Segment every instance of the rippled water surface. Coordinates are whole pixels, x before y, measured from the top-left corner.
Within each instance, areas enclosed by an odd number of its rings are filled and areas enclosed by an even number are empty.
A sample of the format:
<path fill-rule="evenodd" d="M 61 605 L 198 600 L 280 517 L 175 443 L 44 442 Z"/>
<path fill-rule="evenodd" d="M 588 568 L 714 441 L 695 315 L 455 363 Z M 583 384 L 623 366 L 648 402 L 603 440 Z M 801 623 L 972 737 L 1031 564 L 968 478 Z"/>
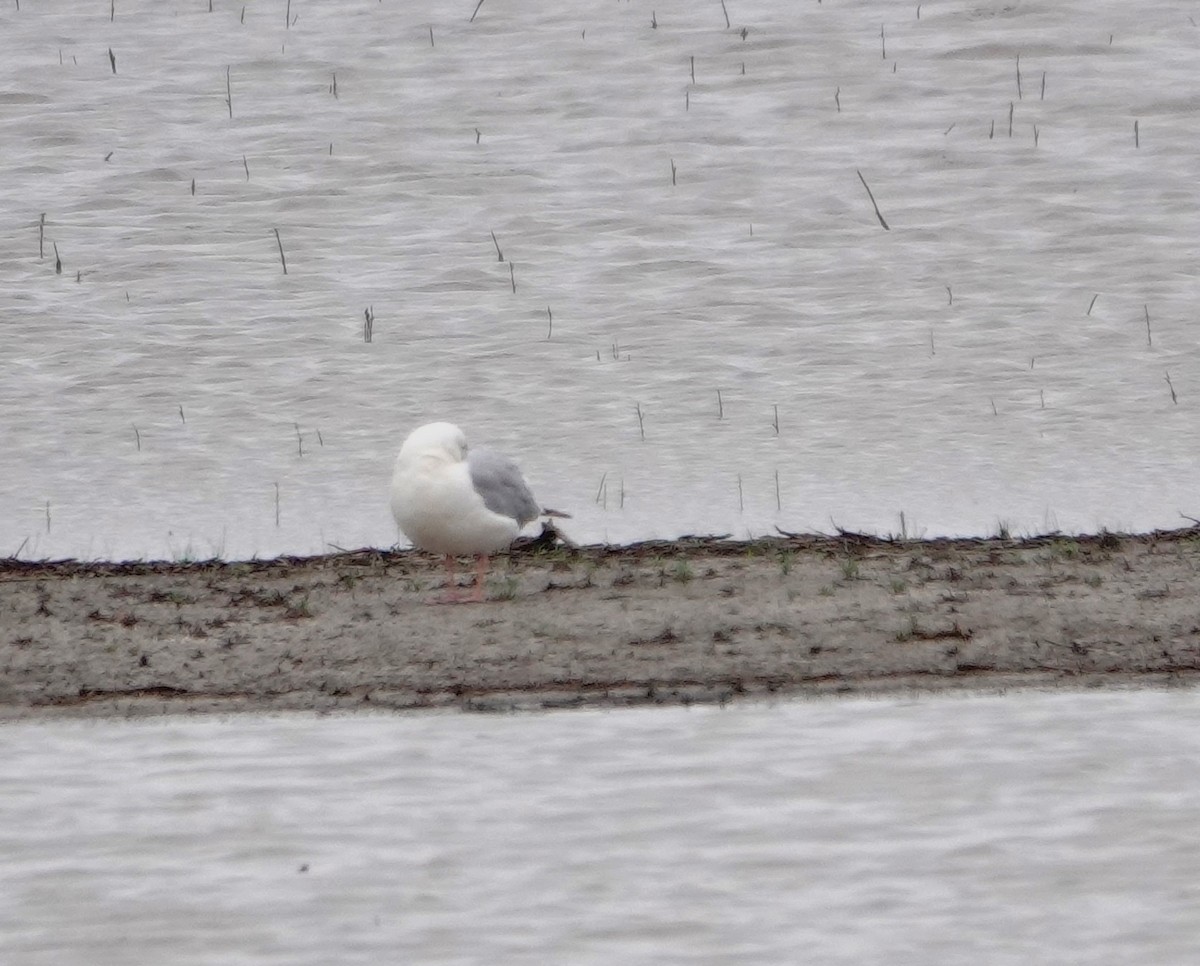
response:
<path fill-rule="evenodd" d="M 1170 526 L 1193 514 L 1200 456 L 1195 226 L 1200 218 L 1200 115 L 1194 90 L 1200 33 L 1185 3 L 776 1 L 709 2 L 485 2 L 469 23 L 473 0 L 383 2 L 144 0 L 72 4 L 29 1 L 0 8 L 0 441 L 0 556 L 234 557 L 394 543 L 385 490 L 398 442 L 417 422 L 444 417 L 521 458 L 544 504 L 573 512 L 572 535 L 582 541 L 846 526 L 940 533 Z M 869 184 L 890 230 L 877 221 L 858 172 Z M 361 330 L 369 306 L 376 320 L 370 345 Z"/>
<path fill-rule="evenodd" d="M 1192 691 L 880 699 L 517 716 L 294 717 L 31 723 L 0 726 L 0 918 L 6 964 L 580 963 L 1195 963 L 1200 944 L 1196 915 L 1200 861 L 1196 848 L 1200 698 Z"/>

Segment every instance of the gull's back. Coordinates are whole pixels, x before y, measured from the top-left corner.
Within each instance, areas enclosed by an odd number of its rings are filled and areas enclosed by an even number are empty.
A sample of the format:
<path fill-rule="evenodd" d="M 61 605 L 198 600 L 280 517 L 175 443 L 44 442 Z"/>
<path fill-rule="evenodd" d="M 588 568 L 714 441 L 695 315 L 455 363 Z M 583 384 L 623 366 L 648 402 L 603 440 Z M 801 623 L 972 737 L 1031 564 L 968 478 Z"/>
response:
<path fill-rule="evenodd" d="M 467 463 L 473 486 L 479 494 L 487 508 L 494 513 L 513 519 L 522 526 L 538 518 L 540 510 L 529 487 L 516 463 L 512 459 L 485 447 L 469 449 Z"/>

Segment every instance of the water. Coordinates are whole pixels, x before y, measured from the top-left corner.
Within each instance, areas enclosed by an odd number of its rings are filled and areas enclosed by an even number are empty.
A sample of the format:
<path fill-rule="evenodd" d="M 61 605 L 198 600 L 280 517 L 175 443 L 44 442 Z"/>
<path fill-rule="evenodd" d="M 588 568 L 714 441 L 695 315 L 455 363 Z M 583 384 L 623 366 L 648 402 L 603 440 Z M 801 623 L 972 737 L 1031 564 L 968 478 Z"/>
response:
<path fill-rule="evenodd" d="M 292 1 L 242 3 L 136 0 L 79 7 L 29 1 L 1 9 L 0 198 L 5 245 L 0 254 L 0 554 L 97 558 L 245 556 L 394 543 L 385 490 L 394 453 L 412 425 L 442 417 L 520 457 L 543 502 L 572 512 L 575 539 L 622 541 L 684 533 L 858 527 L 926 534 L 1174 526 L 1192 507 L 1200 464 L 1200 364 L 1193 343 L 1200 120 L 1193 94 L 1197 29 L 1179 3 L 922 3 L 785 4 L 756 0 L 717 3 L 484 3 L 472 24 L 465 4 Z M 892 230 L 879 226 L 856 171 L 866 178 Z M 376 316 L 374 342 L 362 342 L 363 311 Z"/>
<path fill-rule="evenodd" d="M 288 717 L 8 724 L 0 733 L 0 909 L 6 964 L 309 963 L 705 963 L 810 961 L 826 963 L 1192 963 L 1200 940 L 1194 915 L 1200 871 L 1194 840 L 1200 698 L 1195 692 L 1140 692 L 858 700 L 514 716 Z"/>

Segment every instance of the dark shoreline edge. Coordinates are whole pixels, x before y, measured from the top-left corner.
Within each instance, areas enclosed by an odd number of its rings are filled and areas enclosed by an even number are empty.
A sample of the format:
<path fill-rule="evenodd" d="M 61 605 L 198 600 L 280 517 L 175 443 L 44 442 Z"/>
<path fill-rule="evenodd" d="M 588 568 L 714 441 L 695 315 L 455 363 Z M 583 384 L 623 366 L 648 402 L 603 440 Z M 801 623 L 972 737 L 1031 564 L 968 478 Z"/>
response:
<path fill-rule="evenodd" d="M 1140 532 L 1102 531 L 1078 534 L 1056 531 L 1020 537 L 1007 536 L 907 538 L 840 530 L 834 534 L 789 533 L 738 540 L 725 535 L 683 536 L 670 540 L 648 540 L 625 544 L 560 544 L 552 527 L 537 537 L 520 537 L 506 553 L 495 556 L 527 559 L 550 553 L 581 561 L 700 555 L 725 556 L 762 554 L 783 551 L 841 553 L 872 550 L 915 551 L 926 550 L 1027 550 L 1068 541 L 1084 546 L 1115 550 L 1130 542 L 1143 544 L 1200 540 L 1200 523 L 1184 527 Z M 0 558 L 0 578 L 25 576 L 64 577 L 91 575 L 120 576 L 155 574 L 192 574 L 226 570 L 245 573 L 292 568 L 319 569 L 324 567 L 431 560 L 431 556 L 415 549 L 367 548 L 312 555 L 282 555 L 271 558 L 186 560 L 83 561 L 73 558 L 50 560 L 23 560 L 13 556 Z"/>

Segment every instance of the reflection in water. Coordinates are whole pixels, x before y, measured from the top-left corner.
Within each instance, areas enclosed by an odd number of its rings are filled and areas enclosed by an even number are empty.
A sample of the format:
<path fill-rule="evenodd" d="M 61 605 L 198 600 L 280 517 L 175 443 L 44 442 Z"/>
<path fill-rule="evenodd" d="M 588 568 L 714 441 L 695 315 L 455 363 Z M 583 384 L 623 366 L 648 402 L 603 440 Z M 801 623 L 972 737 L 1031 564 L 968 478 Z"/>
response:
<path fill-rule="evenodd" d="M 0 727 L 0 910 L 7 963 L 672 963 L 785 962 L 860 963 L 1190 962 L 1200 856 L 1193 850 L 1200 701 L 1191 691 L 879 699 L 514 716 L 280 717 L 17 723 Z"/>

